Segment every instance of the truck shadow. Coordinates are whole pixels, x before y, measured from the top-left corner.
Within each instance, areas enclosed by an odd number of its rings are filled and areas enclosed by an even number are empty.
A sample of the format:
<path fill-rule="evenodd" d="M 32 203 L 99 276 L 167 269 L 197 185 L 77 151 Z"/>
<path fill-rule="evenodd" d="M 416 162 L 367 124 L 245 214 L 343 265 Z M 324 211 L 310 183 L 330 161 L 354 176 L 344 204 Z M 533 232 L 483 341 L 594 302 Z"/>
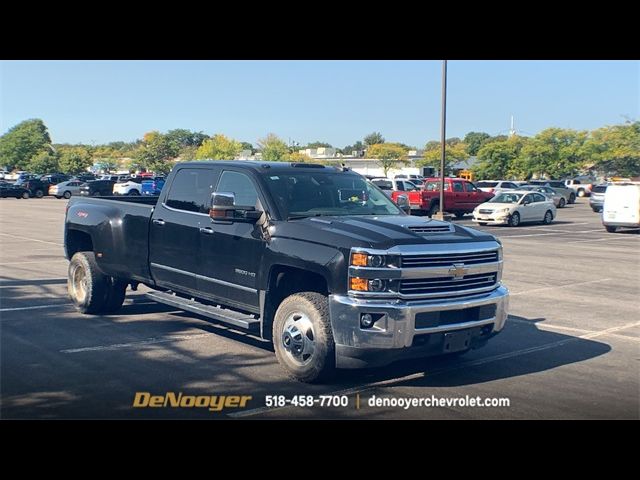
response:
<path fill-rule="evenodd" d="M 550 370 L 562 366 L 582 362 L 604 354 L 612 350 L 610 345 L 597 341 L 538 328 L 537 324 L 544 324 L 545 318 L 529 319 L 512 315 L 508 319 L 503 332 L 490 341 L 484 348 L 473 350 L 461 356 L 451 358 L 435 357 L 423 359 L 400 361 L 384 368 L 367 370 L 367 382 L 375 382 L 398 378 L 400 382 L 392 384 L 431 387 L 451 387 L 477 384 Z M 344 380 L 355 380 L 358 376 L 357 371 L 347 371 L 342 374 Z M 404 381 L 401 377 L 406 377 L 417 373 L 424 373 L 421 377 Z"/>

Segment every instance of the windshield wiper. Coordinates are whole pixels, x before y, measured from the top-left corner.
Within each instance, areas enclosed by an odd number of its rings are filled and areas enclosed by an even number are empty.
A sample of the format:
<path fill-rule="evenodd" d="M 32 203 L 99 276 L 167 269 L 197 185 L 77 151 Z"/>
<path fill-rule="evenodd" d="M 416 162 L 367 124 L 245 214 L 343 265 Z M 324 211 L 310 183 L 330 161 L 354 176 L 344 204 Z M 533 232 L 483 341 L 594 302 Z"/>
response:
<path fill-rule="evenodd" d="M 287 220 L 291 220 L 302 219 L 312 217 L 316 217 L 325 215 L 326 214 L 318 213 L 313 213 L 309 214 L 303 214 L 291 215 L 287 217 Z"/>

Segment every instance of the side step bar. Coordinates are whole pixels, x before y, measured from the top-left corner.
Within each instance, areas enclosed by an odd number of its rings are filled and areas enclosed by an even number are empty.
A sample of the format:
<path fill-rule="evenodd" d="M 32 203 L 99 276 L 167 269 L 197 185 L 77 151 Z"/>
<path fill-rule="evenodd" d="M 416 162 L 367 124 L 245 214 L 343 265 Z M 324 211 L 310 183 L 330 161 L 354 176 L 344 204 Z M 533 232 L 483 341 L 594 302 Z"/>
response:
<path fill-rule="evenodd" d="M 186 299 L 170 293 L 155 291 L 146 294 L 147 297 L 159 303 L 166 304 L 183 310 L 201 315 L 217 321 L 235 326 L 244 329 L 254 331 L 259 331 L 260 320 L 249 314 L 245 314 L 232 310 L 204 304 L 194 300 Z"/>

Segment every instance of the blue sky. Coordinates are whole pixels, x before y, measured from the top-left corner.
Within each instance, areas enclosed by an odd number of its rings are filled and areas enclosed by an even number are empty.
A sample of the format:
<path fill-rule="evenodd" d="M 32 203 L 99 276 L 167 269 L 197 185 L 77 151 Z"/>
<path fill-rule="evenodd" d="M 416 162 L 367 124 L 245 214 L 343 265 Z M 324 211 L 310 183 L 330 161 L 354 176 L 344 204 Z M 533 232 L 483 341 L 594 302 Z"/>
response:
<path fill-rule="evenodd" d="M 131 141 L 151 130 L 166 131 L 177 127 L 210 133 L 223 133 L 239 140 L 253 142 L 270 132 L 302 144 L 318 140 L 340 147 L 353 143 L 372 131 L 380 131 L 386 139 L 420 147 L 427 141 L 439 138 L 441 63 L 437 61 L 3 61 L 0 65 L 0 132 L 4 132 L 17 123 L 28 118 L 43 118 L 55 143 L 101 143 L 119 140 Z M 485 131 L 491 134 L 507 133 L 511 113 L 515 116 L 517 131 L 530 135 L 550 126 L 579 129 L 591 129 L 624 122 L 624 115 L 640 119 L 640 61 L 465 61 L 449 61 L 447 136 L 462 136 L 469 131 Z"/>

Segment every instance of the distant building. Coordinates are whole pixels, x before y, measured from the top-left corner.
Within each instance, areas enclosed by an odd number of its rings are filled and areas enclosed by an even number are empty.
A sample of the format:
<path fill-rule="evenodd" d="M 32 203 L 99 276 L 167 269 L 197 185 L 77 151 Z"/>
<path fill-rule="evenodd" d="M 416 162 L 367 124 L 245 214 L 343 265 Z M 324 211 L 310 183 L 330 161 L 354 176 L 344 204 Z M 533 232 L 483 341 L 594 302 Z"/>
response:
<path fill-rule="evenodd" d="M 312 148 L 302 149 L 297 152 L 303 155 L 306 155 L 314 159 L 330 159 L 337 158 L 336 148 L 324 147 L 320 147 L 318 148 Z"/>

